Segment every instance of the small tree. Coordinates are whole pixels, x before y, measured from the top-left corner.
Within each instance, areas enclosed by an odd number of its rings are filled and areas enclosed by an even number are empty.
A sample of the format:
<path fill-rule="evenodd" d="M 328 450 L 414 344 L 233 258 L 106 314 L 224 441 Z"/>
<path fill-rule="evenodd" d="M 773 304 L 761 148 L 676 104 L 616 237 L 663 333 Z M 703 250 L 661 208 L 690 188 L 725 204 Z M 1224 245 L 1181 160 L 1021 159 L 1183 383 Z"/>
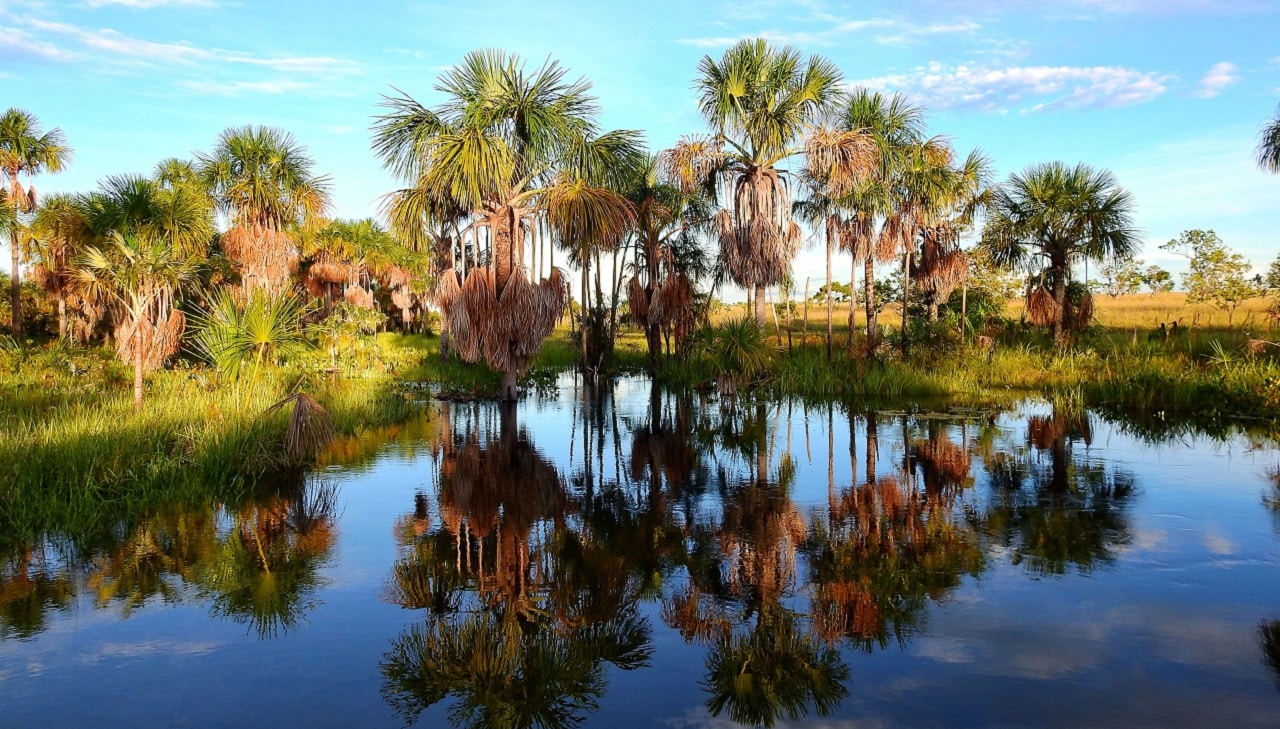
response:
<path fill-rule="evenodd" d="M 852 294 L 852 286 L 848 284 L 843 284 L 838 281 L 833 281 L 830 288 L 830 293 L 832 301 L 838 303 L 848 302 L 851 298 Z M 814 302 L 825 302 L 828 294 L 828 288 L 825 284 L 809 299 Z"/>
<path fill-rule="evenodd" d="M 1214 231 L 1190 230 L 1182 233 L 1179 237 L 1164 244 L 1161 248 L 1187 257 L 1190 261 L 1190 270 L 1183 274 L 1183 286 L 1188 292 L 1187 303 L 1211 303 L 1217 308 L 1229 310 L 1229 327 L 1233 322 L 1234 312 L 1241 302 L 1258 295 L 1257 289 L 1251 282 L 1248 275 L 1252 267 L 1243 256 L 1227 248 Z"/>
<path fill-rule="evenodd" d="M 1143 285 L 1147 286 L 1152 294 L 1161 293 L 1172 291 L 1174 284 L 1171 274 L 1157 265 L 1149 265 L 1142 275 L 1142 281 Z"/>
<path fill-rule="evenodd" d="M 1264 286 L 1267 293 L 1273 295 L 1280 295 L 1280 254 L 1276 259 L 1272 262 L 1264 278 Z"/>
<path fill-rule="evenodd" d="M 1133 258 L 1124 256 L 1112 256 L 1105 259 L 1099 273 L 1103 276 L 1103 290 L 1112 297 L 1136 293 L 1143 283 L 1142 262 Z"/>

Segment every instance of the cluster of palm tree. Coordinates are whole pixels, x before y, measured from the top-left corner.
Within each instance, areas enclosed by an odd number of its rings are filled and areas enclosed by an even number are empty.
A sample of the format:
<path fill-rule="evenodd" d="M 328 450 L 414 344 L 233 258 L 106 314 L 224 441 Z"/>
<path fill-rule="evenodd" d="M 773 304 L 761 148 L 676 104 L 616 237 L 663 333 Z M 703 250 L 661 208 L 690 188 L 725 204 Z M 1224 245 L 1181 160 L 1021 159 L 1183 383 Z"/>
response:
<path fill-rule="evenodd" d="M 12 332 L 22 332 L 18 261 L 28 261 L 35 282 L 56 307 L 59 339 L 81 343 L 107 338 L 134 371 L 135 404 L 141 406 L 145 372 L 160 368 L 186 344 L 224 370 L 235 372 L 243 359 L 256 359 L 304 340 L 300 327 L 307 321 L 338 315 L 341 325 L 367 330 L 381 324 L 383 311 L 395 312 L 405 329 L 426 318 L 429 303 L 427 255 L 410 249 L 375 221 L 328 220 L 328 179 L 314 173 L 314 162 L 286 131 L 254 126 L 226 129 L 210 154 L 196 153 L 193 160 L 166 159 L 149 174 L 106 177 L 91 193 L 52 195 L 38 202 L 29 178 L 38 172 L 60 170 L 71 154 L 59 130 L 44 132 L 31 114 L 13 108 L 0 119 L 0 159 L 8 182 L 0 225 L 8 230 L 15 260 Z M 224 233 L 216 229 L 219 214 L 228 223 Z M 190 332 L 189 314 L 198 326 Z"/>
<path fill-rule="evenodd" d="M 730 281 L 748 291 L 756 326 L 765 327 L 770 290 L 790 301 L 794 258 L 809 226 L 826 238 L 826 292 L 833 289 L 833 259 L 838 251 L 851 257 L 850 284 L 861 272 L 867 354 L 880 346 L 878 271 L 889 265 L 900 269 L 903 354 L 907 353 L 912 316 L 934 321 L 973 269 L 960 240 L 985 218 L 979 239 L 986 260 L 1027 273 L 1028 314 L 1060 339 L 1090 318 L 1088 295 L 1073 280 L 1076 263 L 1134 252 L 1138 244 L 1130 197 L 1108 172 L 1056 163 L 1037 165 L 994 185 L 990 162 L 977 150 L 962 155 L 945 137 L 927 133 L 924 111 L 901 95 L 846 88 L 840 71 L 830 60 L 753 38 L 700 61 L 694 87 L 710 134 L 686 136 L 670 149 L 647 154 L 636 131 L 600 129 L 600 108 L 587 80 L 572 80 L 555 60 L 530 69 L 518 56 L 497 50 L 474 51 L 437 80 L 441 103 L 428 107 L 402 91 L 386 99 L 373 127 L 373 152 L 403 185 L 383 198 L 387 229 L 375 221 L 328 221 L 329 183 L 297 141 L 281 130 L 249 126 L 226 129 L 211 152 L 161 163 L 151 177 L 109 177 L 95 194 L 52 197 L 37 208 L 31 176 L 63 168 L 71 153 L 59 130 L 44 132 L 33 116 L 14 108 L 0 120 L 0 166 L 6 178 L 0 225 L 11 233 L 14 253 L 14 333 L 21 332 L 17 263 L 27 255 L 43 288 L 57 304 L 60 337 L 86 339 L 106 320 L 117 348 L 141 373 L 171 356 L 185 324 L 178 302 L 192 295 L 203 304 L 212 288 L 229 288 L 240 301 L 310 295 L 327 314 L 383 309 L 409 328 L 437 305 L 442 313 L 442 350 L 502 372 L 502 398 L 515 399 L 516 380 L 576 297 L 571 325 L 585 375 L 602 369 L 625 318 L 644 329 L 652 369 L 663 355 L 685 357 L 717 287 Z M 1261 165 L 1280 168 L 1280 124 L 1271 125 L 1258 150 Z M 576 291 L 557 264 L 556 255 L 580 274 Z M 832 353 L 833 304 L 827 296 L 827 352 Z M 847 350 L 856 353 L 852 304 Z"/>

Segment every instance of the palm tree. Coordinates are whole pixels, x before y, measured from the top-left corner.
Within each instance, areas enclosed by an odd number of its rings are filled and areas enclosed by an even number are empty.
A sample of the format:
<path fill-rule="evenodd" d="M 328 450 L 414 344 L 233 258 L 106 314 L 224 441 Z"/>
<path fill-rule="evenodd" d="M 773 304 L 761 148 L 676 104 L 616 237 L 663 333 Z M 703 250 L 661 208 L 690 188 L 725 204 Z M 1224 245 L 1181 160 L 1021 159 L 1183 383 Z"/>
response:
<path fill-rule="evenodd" d="M 675 327 L 678 342 L 692 333 L 696 271 L 687 271 L 679 256 L 679 244 L 703 228 L 710 217 L 709 200 L 696 191 L 687 191 L 666 178 L 662 155 L 652 155 L 636 170 L 635 178 L 628 187 L 627 196 L 636 209 L 636 223 L 633 231 L 636 260 L 636 274 L 628 284 L 628 300 L 631 318 L 645 330 L 651 372 L 656 372 L 663 332 Z"/>
<path fill-rule="evenodd" d="M 314 162 L 288 132 L 258 125 L 224 129 L 212 153 L 196 155 L 199 177 L 221 211 L 228 215 L 231 228 L 222 238 L 226 252 L 239 268 L 245 291 L 261 288 L 272 294 L 283 292 L 298 264 L 298 232 L 318 225 L 329 205 L 328 177 L 313 174 Z"/>
<path fill-rule="evenodd" d="M 58 173 L 71 161 L 72 149 L 67 144 L 61 130 L 57 128 L 44 132 L 36 116 L 13 106 L 0 117 L 0 167 L 7 180 L 7 205 L 11 207 L 15 221 L 19 213 L 33 211 L 36 204 L 36 192 L 30 181 L 37 174 L 43 172 Z M 20 339 L 22 327 L 20 300 L 20 254 L 18 225 L 9 225 L 12 262 L 11 277 L 12 334 L 15 339 Z M 19 178 L 24 173 L 28 179 L 28 187 L 24 189 Z"/>
<path fill-rule="evenodd" d="M 824 194 L 846 212 L 839 238 L 841 248 L 852 254 L 851 286 L 859 264 L 863 266 L 865 311 L 867 324 L 867 352 L 874 352 L 876 347 L 878 307 L 875 302 L 875 262 L 890 262 L 902 248 L 899 239 L 901 228 L 897 215 L 902 205 L 902 172 L 915 149 L 925 142 L 923 111 L 898 93 L 890 97 L 860 88 L 841 98 L 829 121 L 830 132 L 810 137 L 809 173 L 821 187 Z M 851 139 L 868 138 L 874 145 L 870 160 L 856 155 L 838 154 Z M 849 347 L 853 346 L 853 306 L 849 312 Z"/>
<path fill-rule="evenodd" d="M 525 275 L 525 238 L 543 218 L 582 269 L 584 306 L 588 301 L 588 272 L 594 250 L 616 246 L 634 222 L 634 209 L 618 192 L 638 160 L 637 134 L 626 130 L 600 134 L 595 120 L 600 112 L 587 81 L 566 82 L 564 69 L 551 60 L 529 74 L 519 58 L 494 49 L 469 53 L 457 67 L 442 75 L 436 88 L 447 96 L 445 103 L 431 110 L 404 93 L 383 103 L 391 110 L 374 124 L 374 150 L 387 166 L 410 184 L 392 196 L 396 217 L 404 226 L 430 229 L 463 211 L 470 222 L 464 230 L 478 244 L 486 233 L 489 265 L 445 272 L 440 278 L 439 291 L 454 347 L 467 362 L 482 359 L 503 373 L 502 398 L 516 398 L 515 381 L 563 311 L 567 287 L 558 269 L 535 286 Z"/>
<path fill-rule="evenodd" d="M 1280 109 L 1278 109 L 1276 117 L 1267 124 L 1261 133 L 1257 153 L 1257 159 L 1259 166 L 1268 171 L 1275 173 L 1280 172 Z"/>
<path fill-rule="evenodd" d="M 77 206 L 83 218 L 85 240 L 80 246 L 95 246 L 102 250 L 115 250 L 115 237 L 136 238 L 145 242 L 146 247 L 166 246 L 175 261 L 203 262 L 207 257 L 213 233 L 213 209 L 206 197 L 191 185 L 170 186 L 139 175 L 119 175 L 106 178 L 96 191 L 81 198 Z M 146 333 L 134 333 L 132 321 L 106 294 L 107 290 L 97 286 L 85 286 L 83 277 L 77 276 L 76 289 L 88 319 L 95 323 L 105 310 L 112 314 L 116 349 L 122 361 L 135 363 L 134 345 L 144 341 L 143 365 L 146 370 L 156 369 L 177 352 L 185 325 L 185 316 L 175 309 L 172 295 L 157 299 L 153 315 L 141 321 Z M 150 330 L 151 324 L 164 325 L 160 330 Z"/>
<path fill-rule="evenodd" d="M 995 192 L 981 240 L 995 262 L 1006 267 L 1023 266 L 1030 270 L 1040 263 L 1052 286 L 1051 300 L 1047 295 L 1040 297 L 1042 307 L 1048 307 L 1047 315 L 1055 342 L 1061 342 L 1067 302 L 1066 294 L 1072 266 L 1078 259 L 1133 256 L 1141 243 L 1132 220 L 1133 197 L 1120 186 L 1110 172 L 1094 169 L 1082 163 L 1070 168 L 1060 162 L 1033 165 L 1020 174 L 1015 174 Z M 1030 307 L 1035 295 L 1027 298 Z"/>
<path fill-rule="evenodd" d="M 72 296 L 76 281 L 74 261 L 82 247 L 92 241 L 93 235 L 85 216 L 84 197 L 58 194 L 47 197 L 39 204 L 32 226 L 30 240 L 36 262 L 34 273 L 43 290 L 57 298 L 59 340 L 69 339 L 68 299 Z"/>
<path fill-rule="evenodd" d="M 109 246 L 89 247 L 80 257 L 77 275 L 81 284 L 110 300 L 123 319 L 123 331 L 119 338 L 129 343 L 134 371 L 134 408 L 142 408 L 144 388 L 143 373 L 147 354 L 153 347 L 158 334 L 167 334 L 179 312 L 172 309 L 174 300 L 182 288 L 194 280 L 198 267 L 197 258 L 183 255 L 160 238 L 147 238 L 113 232 Z M 172 311 L 167 320 L 161 317 Z"/>
<path fill-rule="evenodd" d="M 682 140 L 672 156 L 672 166 L 687 188 L 704 183 L 719 191 L 724 208 L 714 217 L 722 258 L 733 281 L 746 288 L 754 300 L 757 325 L 765 325 L 765 287 L 780 283 L 785 277 L 800 240 L 800 228 L 792 219 L 786 172 L 777 166 L 804 151 L 799 143 L 805 130 L 835 99 L 842 76 L 836 66 L 822 56 L 810 56 L 806 61 L 794 47 L 773 48 L 763 39 L 739 41 L 717 61 L 708 56 L 700 62 L 695 88 L 700 93 L 700 109 L 716 136 Z"/>

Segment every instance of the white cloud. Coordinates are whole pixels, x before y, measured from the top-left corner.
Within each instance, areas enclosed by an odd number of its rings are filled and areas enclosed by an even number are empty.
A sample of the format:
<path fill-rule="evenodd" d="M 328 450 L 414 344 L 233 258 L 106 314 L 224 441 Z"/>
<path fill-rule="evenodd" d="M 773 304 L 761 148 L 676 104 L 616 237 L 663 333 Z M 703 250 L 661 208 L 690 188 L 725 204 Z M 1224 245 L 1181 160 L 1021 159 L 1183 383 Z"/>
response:
<path fill-rule="evenodd" d="M 725 47 L 745 38 L 764 38 L 775 43 L 801 46 L 832 45 L 840 43 L 847 36 L 877 29 L 884 32 L 873 39 L 879 44 L 900 45 L 917 41 L 927 36 L 956 33 L 967 33 L 980 29 L 980 24 L 967 20 L 921 24 L 888 18 L 845 19 L 818 13 L 814 18 L 821 18 L 821 29 L 810 31 L 799 30 L 791 31 L 769 29 L 732 36 L 718 36 L 687 38 L 677 41 L 683 44 L 701 47 Z"/>
<path fill-rule="evenodd" d="M 266 67 L 281 72 L 329 73 L 355 70 L 359 65 L 353 61 L 323 56 L 281 57 L 264 57 L 236 51 L 202 48 L 186 43 L 165 43 L 149 41 L 126 35 L 112 29 L 91 30 L 64 23 L 31 19 L 26 22 L 30 27 L 74 41 L 84 49 L 134 61 L 170 64 L 179 63 L 188 64 L 197 62 L 239 64 Z"/>
<path fill-rule="evenodd" d="M 165 6 L 196 7 L 216 7 L 217 3 L 212 0 L 86 0 L 86 4 L 92 8 L 111 6 L 120 6 L 139 9 L 148 9 Z"/>
<path fill-rule="evenodd" d="M 1150 101 L 1166 91 L 1166 77 L 1159 74 L 1111 66 L 1082 67 L 1060 66 L 1013 66 L 1002 68 L 963 65 L 955 66 L 933 62 L 909 72 L 868 79 L 850 84 L 876 89 L 907 92 L 932 109 L 969 109 L 992 112 L 1020 111 L 1027 112 L 1068 109 L 1119 107 Z"/>
<path fill-rule="evenodd" d="M 1198 98 L 1211 98 L 1217 96 L 1224 89 L 1240 79 L 1235 65 L 1228 62 L 1221 62 L 1214 65 L 1199 82 L 1198 89 L 1192 94 Z"/>
<path fill-rule="evenodd" d="M 0 27 L 0 57 L 12 56 L 24 60 L 40 59 L 58 62 L 68 62 L 76 60 L 80 57 L 55 44 L 34 38 L 28 33 L 16 27 Z"/>
<path fill-rule="evenodd" d="M 263 81 L 230 81 L 226 82 L 208 81 L 186 81 L 179 84 L 182 88 L 204 95 L 223 96 L 239 96 L 248 93 L 255 93 L 275 95 L 298 92 L 319 90 L 317 85 L 299 81 L 285 80 L 267 80 Z"/>

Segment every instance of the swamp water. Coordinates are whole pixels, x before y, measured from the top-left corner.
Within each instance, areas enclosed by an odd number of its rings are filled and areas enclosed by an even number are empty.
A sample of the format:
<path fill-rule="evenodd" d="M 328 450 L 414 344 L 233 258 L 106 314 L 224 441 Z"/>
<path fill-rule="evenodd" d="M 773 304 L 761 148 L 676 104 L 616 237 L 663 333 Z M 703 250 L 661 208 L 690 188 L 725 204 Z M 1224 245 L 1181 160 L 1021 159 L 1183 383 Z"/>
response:
<path fill-rule="evenodd" d="M 437 404 L 429 418 L 338 444 L 325 467 L 244 504 L 169 507 L 134 517 L 107 536 L 57 535 L 0 555 L 0 727 L 703 726 L 940 727 L 1257 727 L 1280 725 L 1280 448 L 1247 437 L 1141 436 L 1124 424 L 1035 402 L 1010 411 L 894 412 L 798 403 L 743 403 L 732 411 L 628 379 L 591 393 L 562 378 L 557 398 L 527 399 L 512 411 L 493 404 Z"/>

